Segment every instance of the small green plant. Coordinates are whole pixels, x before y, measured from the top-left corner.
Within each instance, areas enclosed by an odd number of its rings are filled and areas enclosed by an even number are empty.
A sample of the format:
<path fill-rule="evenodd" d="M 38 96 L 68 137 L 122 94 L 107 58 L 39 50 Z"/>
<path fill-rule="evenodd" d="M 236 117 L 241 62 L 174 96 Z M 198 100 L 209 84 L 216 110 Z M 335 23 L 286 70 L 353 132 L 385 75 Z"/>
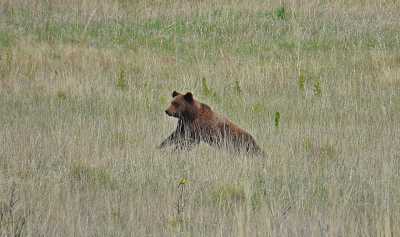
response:
<path fill-rule="evenodd" d="M 211 195 L 214 202 L 217 206 L 224 208 L 231 208 L 239 204 L 245 203 L 246 197 L 245 193 L 242 187 L 234 185 L 220 185 L 222 186 L 215 187 Z"/>
<path fill-rule="evenodd" d="M 280 6 L 282 7 L 277 8 L 275 12 L 277 18 L 282 20 L 285 19 L 286 15 L 285 7 L 284 6 Z"/>
<path fill-rule="evenodd" d="M 65 100 L 66 98 L 66 93 L 64 91 L 60 90 L 58 91 L 57 92 L 57 98 L 61 100 Z"/>
<path fill-rule="evenodd" d="M 304 73 L 300 72 L 302 73 L 299 74 L 298 81 L 299 90 L 303 92 L 305 91 L 305 83 L 306 79 L 305 78 Z"/>
<path fill-rule="evenodd" d="M 255 103 L 251 108 L 252 112 L 256 113 L 260 113 L 264 111 L 264 108 L 262 104 L 260 103 Z"/>
<path fill-rule="evenodd" d="M 179 231 L 183 228 L 185 223 L 185 219 L 180 216 L 178 217 L 173 217 L 169 220 L 168 221 L 168 225 L 171 229 L 173 231 Z"/>
<path fill-rule="evenodd" d="M 277 129 L 280 125 L 280 119 L 281 115 L 280 117 L 280 112 L 275 112 L 274 121 L 275 126 Z"/>
<path fill-rule="evenodd" d="M 205 96 L 212 96 L 213 93 L 209 87 L 207 83 L 207 81 L 203 76 L 202 81 L 202 91 Z"/>
<path fill-rule="evenodd" d="M 321 84 L 320 80 L 316 80 L 314 84 L 314 89 L 313 87 L 314 95 L 317 96 L 322 96 L 322 93 Z"/>
<path fill-rule="evenodd" d="M 96 185 L 113 187 L 115 183 L 114 182 L 111 176 L 106 169 L 98 167 L 92 167 L 88 166 L 81 162 L 74 162 L 70 170 L 70 175 L 71 179 L 78 182 L 82 184 Z"/>
<path fill-rule="evenodd" d="M 166 104 L 168 99 L 166 98 L 168 97 L 162 96 L 159 97 L 160 103 L 161 105 L 165 105 Z"/>
<path fill-rule="evenodd" d="M 0 48 L 6 48 L 12 46 L 14 42 L 15 37 L 11 36 L 9 32 L 0 31 Z"/>
<path fill-rule="evenodd" d="M 124 68 L 123 70 L 122 68 L 119 72 L 116 84 L 116 87 L 121 90 L 126 90 L 127 88 L 127 83 L 125 77 L 126 77 L 125 72 Z"/>
<path fill-rule="evenodd" d="M 218 97 L 216 92 L 210 89 L 210 87 L 208 85 L 207 81 L 203 76 L 202 81 L 202 91 L 205 96 L 213 98 L 213 99 L 218 100 Z"/>
<path fill-rule="evenodd" d="M 253 193 L 252 191 L 250 198 L 250 203 L 253 210 L 256 210 L 262 207 L 268 200 L 271 194 L 268 189 L 271 188 L 271 181 L 269 181 L 270 177 L 266 177 L 261 174 L 257 174 L 255 178 L 252 188 Z"/>
<path fill-rule="evenodd" d="M 241 95 L 242 93 L 242 91 L 238 80 L 235 80 L 234 88 L 237 95 Z"/>
<path fill-rule="evenodd" d="M 311 152 L 313 148 L 313 145 L 311 139 L 307 138 L 305 138 L 303 142 L 304 150 L 307 152 Z"/>

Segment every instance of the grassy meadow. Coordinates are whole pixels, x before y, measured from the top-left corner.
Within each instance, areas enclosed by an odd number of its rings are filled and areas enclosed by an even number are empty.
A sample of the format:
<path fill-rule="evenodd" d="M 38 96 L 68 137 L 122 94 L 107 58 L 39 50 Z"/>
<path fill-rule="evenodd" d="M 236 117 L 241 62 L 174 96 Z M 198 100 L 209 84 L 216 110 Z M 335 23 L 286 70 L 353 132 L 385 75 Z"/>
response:
<path fill-rule="evenodd" d="M 185 0 L 109 0 L 0 0 L 0 236 L 306 236 L 400 236 L 400 2 L 395 0 L 289 0 L 285 1 Z M 175 129 L 176 121 L 165 114 L 173 90 L 193 93 L 194 97 L 230 119 L 251 133 L 268 156 L 262 160 L 215 149 L 203 144 L 189 152 L 175 153 L 171 149 L 159 150 L 155 147 Z"/>

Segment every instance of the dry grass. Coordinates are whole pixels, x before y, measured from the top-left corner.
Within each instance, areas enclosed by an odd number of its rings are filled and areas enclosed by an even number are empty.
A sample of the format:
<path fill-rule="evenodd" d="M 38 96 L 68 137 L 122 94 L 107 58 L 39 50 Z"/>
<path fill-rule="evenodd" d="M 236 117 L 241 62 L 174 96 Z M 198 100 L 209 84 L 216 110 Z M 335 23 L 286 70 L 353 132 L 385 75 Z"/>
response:
<path fill-rule="evenodd" d="M 178 236 L 400 236 L 400 230 L 400 33 L 400 4 L 396 1 L 284 1 L 284 13 L 280 9 L 282 1 L 133 1 L 6 1 L 2 0 L 0 7 L 0 236 Z M 174 89 L 182 92 L 192 91 L 196 97 L 250 131 L 269 156 L 263 160 L 248 158 L 202 145 L 188 153 L 176 154 L 170 151 L 160 151 L 154 148 L 175 128 L 175 122 L 163 113 Z M 280 114 L 279 127 L 275 126 L 275 112 Z M 188 182 L 179 185 L 184 177 Z"/>

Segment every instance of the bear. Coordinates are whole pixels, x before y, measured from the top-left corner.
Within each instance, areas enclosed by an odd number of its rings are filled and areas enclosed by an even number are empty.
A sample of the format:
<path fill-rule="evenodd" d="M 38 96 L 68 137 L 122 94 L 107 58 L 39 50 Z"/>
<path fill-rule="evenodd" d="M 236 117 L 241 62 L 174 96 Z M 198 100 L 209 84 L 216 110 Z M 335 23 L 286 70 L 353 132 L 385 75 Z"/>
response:
<path fill-rule="evenodd" d="M 193 94 L 190 92 L 183 94 L 173 91 L 172 95 L 173 99 L 170 105 L 164 112 L 168 115 L 178 119 L 177 129 L 159 145 L 160 149 L 169 146 L 175 146 L 175 149 L 184 149 L 189 150 L 195 145 L 204 142 L 212 146 L 220 148 L 225 148 L 240 153 L 245 153 L 253 155 L 259 155 L 264 156 L 264 153 L 257 144 L 252 136 L 243 129 L 236 125 L 227 118 L 218 114 L 212 110 L 209 106 L 194 99 Z"/>

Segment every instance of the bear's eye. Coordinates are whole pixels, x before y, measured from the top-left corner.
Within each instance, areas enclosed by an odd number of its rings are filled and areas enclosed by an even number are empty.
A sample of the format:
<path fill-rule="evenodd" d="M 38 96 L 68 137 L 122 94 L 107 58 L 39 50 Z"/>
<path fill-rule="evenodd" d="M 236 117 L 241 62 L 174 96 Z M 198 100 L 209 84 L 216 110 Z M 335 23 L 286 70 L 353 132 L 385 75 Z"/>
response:
<path fill-rule="evenodd" d="M 172 105 L 176 107 L 179 105 L 177 102 L 174 101 L 170 103 L 172 104 Z"/>

